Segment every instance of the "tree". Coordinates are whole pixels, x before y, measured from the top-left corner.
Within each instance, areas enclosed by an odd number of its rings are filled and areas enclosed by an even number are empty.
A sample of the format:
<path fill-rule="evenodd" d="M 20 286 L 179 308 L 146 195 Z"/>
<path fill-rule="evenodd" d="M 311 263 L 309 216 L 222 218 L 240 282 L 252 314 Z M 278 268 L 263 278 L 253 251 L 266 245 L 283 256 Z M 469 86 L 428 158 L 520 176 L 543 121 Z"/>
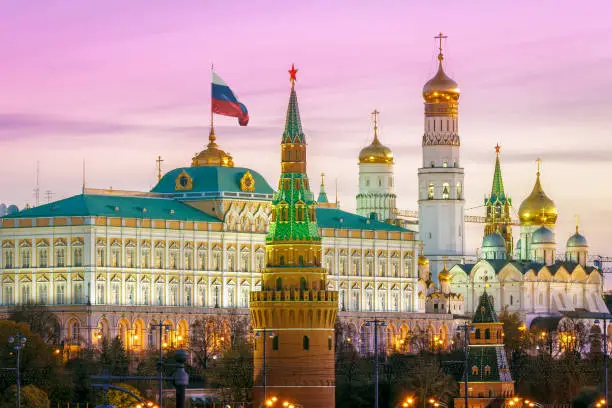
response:
<path fill-rule="evenodd" d="M 49 310 L 46 306 L 40 305 L 23 305 L 10 311 L 8 319 L 16 322 L 28 324 L 32 332 L 38 334 L 46 343 L 56 345 L 60 343 L 60 329 L 59 322 L 54 313 Z"/>
<path fill-rule="evenodd" d="M 435 395 L 442 400 L 447 400 L 456 393 L 457 386 L 453 378 L 445 374 L 441 367 L 439 359 L 434 355 L 427 353 L 422 353 L 414 357 L 414 363 L 407 365 L 408 369 L 406 384 L 409 390 L 414 390 L 417 397 L 422 403 L 424 408 L 427 400 L 430 396 Z"/>
<path fill-rule="evenodd" d="M 197 320 L 192 325 L 192 332 L 190 340 L 190 346 L 191 350 L 198 361 L 202 369 L 206 369 L 213 357 L 218 357 L 227 348 L 227 343 L 231 342 L 228 331 L 229 327 L 227 322 L 217 315 Z"/>
<path fill-rule="evenodd" d="M 102 341 L 102 348 L 100 356 L 100 363 L 105 371 L 112 375 L 124 375 L 128 374 L 128 369 L 129 361 L 126 353 L 120 338 L 117 335 L 109 344 L 105 337 Z"/>
<path fill-rule="evenodd" d="M 21 406 L 29 408 L 49 408 L 50 402 L 46 393 L 40 388 L 33 385 L 26 385 L 21 388 L 20 398 Z M 0 403 L 0 408 L 15 408 L 17 397 L 17 389 L 15 384 L 5 391 L 1 405 Z"/>
<path fill-rule="evenodd" d="M 13 321 L 0 320 L 0 337 L 3 341 L 0 346 L 0 367 L 12 368 L 16 366 L 16 352 L 13 347 L 5 340 L 19 332 L 19 335 L 26 338 L 25 346 L 20 351 L 20 363 L 22 384 L 32 384 L 43 388 L 49 385 L 51 381 L 55 379 L 60 362 L 58 358 L 54 355 L 50 346 L 44 342 L 40 336 L 31 332 L 29 326 L 24 323 L 17 323 Z M 12 371 L 4 374 L 0 379 L 0 392 L 2 392 L 15 383 L 15 373 Z"/>
<path fill-rule="evenodd" d="M 115 406 L 115 408 L 132 408 L 140 401 L 129 394 L 119 390 L 110 389 L 107 395 L 109 404 Z M 128 384 L 120 383 L 116 385 L 129 391 L 142 398 L 140 391 L 136 388 Z"/>
<path fill-rule="evenodd" d="M 222 357 L 217 363 L 214 368 L 214 377 L 216 381 L 223 389 L 227 391 L 226 400 L 233 402 L 250 402 L 250 397 L 249 392 L 253 385 L 253 353 L 251 345 L 243 341 L 242 343 L 223 353 Z"/>
<path fill-rule="evenodd" d="M 506 305 L 498 316 L 500 322 L 503 323 L 504 337 L 504 344 L 507 355 L 513 352 L 519 352 L 523 351 L 523 347 L 525 344 L 524 339 L 526 328 L 520 317 L 519 312 L 509 312 Z"/>

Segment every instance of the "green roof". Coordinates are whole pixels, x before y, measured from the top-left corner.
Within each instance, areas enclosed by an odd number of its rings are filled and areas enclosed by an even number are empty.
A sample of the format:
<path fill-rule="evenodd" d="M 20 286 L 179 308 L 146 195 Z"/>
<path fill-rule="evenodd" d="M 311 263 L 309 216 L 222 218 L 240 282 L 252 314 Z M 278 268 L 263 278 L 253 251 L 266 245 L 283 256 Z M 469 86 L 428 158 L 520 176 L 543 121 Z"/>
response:
<path fill-rule="evenodd" d="M 160 219 L 165 220 L 181 220 L 215 222 L 221 222 L 217 219 L 184 203 L 171 199 L 161 198 L 139 197 L 108 195 L 80 194 L 61 200 L 29 209 L 2 218 L 34 218 L 78 216 L 98 216 L 132 218 Z"/>
<path fill-rule="evenodd" d="M 498 202 L 502 204 L 511 204 L 511 199 L 505 195 L 500 163 L 499 155 L 499 151 L 497 151 L 495 168 L 491 192 L 491 194 L 489 198 L 485 200 L 485 204 L 491 205 Z"/>
<path fill-rule="evenodd" d="M 272 194 L 275 192 L 265 179 L 257 172 L 251 169 L 239 167 L 209 166 L 202 166 L 200 167 L 186 167 L 173 169 L 164 175 L 158 183 L 151 191 L 155 193 L 166 194 L 184 194 L 187 198 L 192 194 L 199 196 L 197 193 L 217 193 L 222 192 L 237 193 Z M 192 189 L 186 190 L 176 189 L 176 181 L 179 175 L 184 172 L 192 179 Z M 250 172 L 254 180 L 254 191 L 250 192 L 241 190 L 240 185 L 240 181 L 247 172 Z"/>
<path fill-rule="evenodd" d="M 282 143 L 305 143 L 305 137 L 302 128 L 298 105 L 296 92 L 294 87 L 292 87 L 287 111 L 285 128 L 282 139 Z"/>
<path fill-rule="evenodd" d="M 490 382 L 511 381 L 511 379 L 503 379 L 499 369 L 505 366 L 505 359 L 499 355 L 505 353 L 502 347 L 492 346 L 490 347 L 470 347 L 468 353 L 468 359 L 469 363 L 468 370 L 468 381 L 473 382 Z M 475 365 L 479 370 L 472 370 Z M 484 369 L 488 366 L 490 371 Z"/>
<path fill-rule="evenodd" d="M 411 230 L 395 225 L 382 222 L 354 214 L 335 208 L 324 208 L 320 207 L 316 209 L 317 221 L 320 228 L 350 229 L 365 230 L 391 231 L 408 232 L 413 232 Z"/>
<path fill-rule="evenodd" d="M 497 323 L 498 319 L 497 315 L 490 300 L 489 296 L 485 290 L 480 297 L 478 305 L 476 308 L 473 323 Z"/>

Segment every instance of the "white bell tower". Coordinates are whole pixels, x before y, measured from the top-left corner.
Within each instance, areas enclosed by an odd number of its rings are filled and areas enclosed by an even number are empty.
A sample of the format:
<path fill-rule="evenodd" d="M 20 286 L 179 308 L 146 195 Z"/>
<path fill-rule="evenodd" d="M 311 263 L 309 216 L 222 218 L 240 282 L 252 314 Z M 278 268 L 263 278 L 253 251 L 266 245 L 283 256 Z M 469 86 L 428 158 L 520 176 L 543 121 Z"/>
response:
<path fill-rule="evenodd" d="M 444 256 L 450 265 L 463 262 L 464 246 L 464 172 L 460 162 L 460 139 L 458 133 L 458 101 L 460 93 L 457 83 L 444 73 L 443 64 L 442 40 L 448 38 L 440 33 L 436 38 L 440 42 L 438 59 L 439 65 L 436 75 L 425 84 L 423 91 L 425 110 L 424 133 L 422 141 L 423 165 L 418 171 L 419 191 L 419 235 L 424 245 L 424 253 L 429 258 L 432 277 L 437 282 L 437 273 L 443 268 Z"/>

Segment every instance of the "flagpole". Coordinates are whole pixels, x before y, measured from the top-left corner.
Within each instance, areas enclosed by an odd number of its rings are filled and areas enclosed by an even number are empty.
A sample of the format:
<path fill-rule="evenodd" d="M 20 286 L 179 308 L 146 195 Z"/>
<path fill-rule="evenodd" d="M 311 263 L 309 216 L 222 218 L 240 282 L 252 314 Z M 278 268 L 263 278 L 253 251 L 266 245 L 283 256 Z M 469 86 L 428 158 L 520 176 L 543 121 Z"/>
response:
<path fill-rule="evenodd" d="M 212 89 L 213 85 L 212 76 L 214 73 L 214 63 L 211 63 L 211 101 L 210 99 L 211 104 L 210 109 L 211 109 L 210 116 L 210 129 L 211 133 L 214 132 L 213 127 L 214 127 L 213 118 L 213 113 L 212 94 Z"/>

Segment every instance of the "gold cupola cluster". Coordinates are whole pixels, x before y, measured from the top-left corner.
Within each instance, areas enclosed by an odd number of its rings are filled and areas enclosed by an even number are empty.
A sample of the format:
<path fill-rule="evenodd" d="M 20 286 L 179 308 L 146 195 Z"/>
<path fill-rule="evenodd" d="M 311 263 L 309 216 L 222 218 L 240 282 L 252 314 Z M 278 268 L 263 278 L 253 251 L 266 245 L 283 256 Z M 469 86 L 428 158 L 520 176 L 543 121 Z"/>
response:
<path fill-rule="evenodd" d="M 519 217 L 521 225 L 527 226 L 534 225 L 555 225 L 557 218 L 557 208 L 553 200 L 546 195 L 542 187 L 540 179 L 541 170 L 540 167 L 541 160 L 538 158 L 538 170 L 536 176 L 536 182 L 531 193 L 521 204 L 519 210 Z"/>
<path fill-rule="evenodd" d="M 376 109 L 372 113 L 374 120 L 374 138 L 372 143 L 361 150 L 359 156 L 359 164 L 367 163 L 394 164 L 393 154 L 390 148 L 387 147 L 380 143 L 378 136 L 378 126 L 377 117 L 379 113 Z"/>
<path fill-rule="evenodd" d="M 192 167 L 211 166 L 234 167 L 233 157 L 228 153 L 218 148 L 216 141 L 216 136 L 214 131 L 214 127 L 211 122 L 211 126 L 209 136 L 209 142 L 206 149 L 202 151 L 192 158 Z"/>
<path fill-rule="evenodd" d="M 458 113 L 458 100 L 460 95 L 460 91 L 457 83 L 444 72 L 443 65 L 444 56 L 442 50 L 442 40 L 447 37 L 440 33 L 436 38 L 440 40 L 438 59 L 439 64 L 437 74 L 424 85 L 422 94 L 425 102 L 425 116 L 445 116 L 456 117 Z"/>

